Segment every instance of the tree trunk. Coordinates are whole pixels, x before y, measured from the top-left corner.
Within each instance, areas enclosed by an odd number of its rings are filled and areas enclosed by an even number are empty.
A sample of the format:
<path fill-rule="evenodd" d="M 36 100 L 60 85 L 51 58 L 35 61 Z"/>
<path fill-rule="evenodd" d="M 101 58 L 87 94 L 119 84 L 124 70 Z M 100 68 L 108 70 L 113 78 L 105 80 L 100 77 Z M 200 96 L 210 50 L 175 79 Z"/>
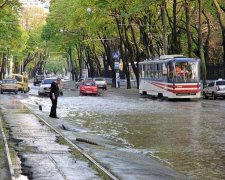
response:
<path fill-rule="evenodd" d="M 189 0 L 185 0 L 185 6 L 186 22 L 186 33 L 187 37 L 188 51 L 188 57 L 192 57 L 192 41 L 191 37 L 190 24 L 191 24 L 190 21 L 190 13 Z"/>
<path fill-rule="evenodd" d="M 172 38 L 171 49 L 171 53 L 174 54 L 179 54 L 177 39 L 177 0 L 173 0 L 173 19 L 172 34 Z"/>
<path fill-rule="evenodd" d="M 162 20 L 163 32 L 162 37 L 163 35 L 163 53 L 161 54 L 168 54 L 168 45 L 167 32 L 166 17 L 166 0 L 164 0 L 162 1 L 161 10 L 161 16 Z"/>
<path fill-rule="evenodd" d="M 207 22 L 207 26 L 208 32 L 207 37 L 206 39 L 204 48 L 205 56 L 206 67 L 208 67 L 209 61 L 210 44 L 211 32 L 210 20 L 205 11 L 203 9 L 203 13 Z"/>
<path fill-rule="evenodd" d="M 75 78 L 75 69 L 73 60 L 72 55 L 72 49 L 70 46 L 68 50 L 69 59 L 71 63 L 71 69 L 72 79 L 74 82 Z"/>
<path fill-rule="evenodd" d="M 129 64 L 126 59 L 127 55 L 126 53 L 126 49 L 122 48 L 124 47 L 121 39 L 120 41 L 120 50 L 121 58 L 123 62 L 123 69 L 126 75 L 127 85 L 127 89 L 131 89 L 130 72 L 129 69 Z"/>
<path fill-rule="evenodd" d="M 6 60 L 7 58 L 5 53 L 3 53 L 2 58 L 1 68 L 0 75 L 0 80 L 3 80 L 5 76 L 5 72 Z"/>
<path fill-rule="evenodd" d="M 216 7 L 217 13 L 219 19 L 220 25 L 222 32 L 222 36 L 223 40 L 222 44 L 224 53 L 223 57 L 224 65 L 225 67 L 225 11 L 223 11 L 219 4 L 217 0 L 213 0 L 214 6 Z"/>
<path fill-rule="evenodd" d="M 206 84 L 206 66 L 205 61 L 204 50 L 203 45 L 202 30 L 202 0 L 198 0 L 199 10 L 199 22 L 198 27 L 199 25 L 198 29 L 199 39 L 199 49 L 201 61 L 202 72 L 202 76 L 203 86 L 207 85 Z"/>

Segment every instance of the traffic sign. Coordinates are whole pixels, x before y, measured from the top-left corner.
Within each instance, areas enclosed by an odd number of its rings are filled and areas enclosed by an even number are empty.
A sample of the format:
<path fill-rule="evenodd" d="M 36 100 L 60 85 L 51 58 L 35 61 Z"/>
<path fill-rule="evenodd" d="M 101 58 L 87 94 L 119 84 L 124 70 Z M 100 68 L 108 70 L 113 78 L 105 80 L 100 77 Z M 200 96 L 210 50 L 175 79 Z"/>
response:
<path fill-rule="evenodd" d="M 118 60 L 119 58 L 119 51 L 114 51 L 112 55 L 113 57 L 113 59 Z"/>
<path fill-rule="evenodd" d="M 119 69 L 119 62 L 115 62 L 114 65 L 114 69 L 117 70 Z"/>

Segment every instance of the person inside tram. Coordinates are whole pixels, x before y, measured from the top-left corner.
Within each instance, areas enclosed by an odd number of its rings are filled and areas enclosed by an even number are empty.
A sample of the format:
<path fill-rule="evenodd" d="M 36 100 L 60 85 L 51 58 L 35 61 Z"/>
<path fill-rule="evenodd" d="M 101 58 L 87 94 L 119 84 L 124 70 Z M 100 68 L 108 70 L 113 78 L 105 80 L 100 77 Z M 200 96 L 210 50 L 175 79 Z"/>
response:
<path fill-rule="evenodd" d="M 187 81 L 189 71 L 187 69 L 185 63 L 182 67 L 181 74 L 183 80 L 186 81 Z"/>
<path fill-rule="evenodd" d="M 177 81 L 180 81 L 181 77 L 181 68 L 179 64 L 176 64 L 176 75 Z"/>

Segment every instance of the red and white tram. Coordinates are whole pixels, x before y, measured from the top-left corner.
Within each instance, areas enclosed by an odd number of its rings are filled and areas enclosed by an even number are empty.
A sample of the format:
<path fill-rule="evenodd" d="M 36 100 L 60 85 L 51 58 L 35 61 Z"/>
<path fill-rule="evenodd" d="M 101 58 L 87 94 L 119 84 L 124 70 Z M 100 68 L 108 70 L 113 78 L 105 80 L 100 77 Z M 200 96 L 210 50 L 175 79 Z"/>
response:
<path fill-rule="evenodd" d="M 139 63 L 140 83 L 139 89 L 139 93 L 145 95 L 149 95 L 157 97 L 166 97 L 170 99 L 182 98 L 186 99 L 197 98 L 201 98 L 200 81 L 200 60 L 192 58 L 187 58 L 180 55 L 164 55 L 156 59 L 152 60 L 148 60 Z"/>

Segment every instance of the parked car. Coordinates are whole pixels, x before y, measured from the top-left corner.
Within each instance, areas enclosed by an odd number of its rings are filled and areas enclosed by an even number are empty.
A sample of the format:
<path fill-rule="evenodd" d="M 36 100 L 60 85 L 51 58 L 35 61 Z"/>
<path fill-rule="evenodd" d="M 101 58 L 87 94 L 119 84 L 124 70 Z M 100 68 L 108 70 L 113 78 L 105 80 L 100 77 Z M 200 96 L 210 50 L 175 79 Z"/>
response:
<path fill-rule="evenodd" d="M 21 91 L 21 93 L 26 93 L 30 91 L 30 87 L 28 85 L 28 75 L 25 73 L 21 74 L 12 74 L 12 79 L 16 79 L 17 84 L 18 88 L 18 91 Z"/>
<path fill-rule="evenodd" d="M 107 90 L 107 83 L 105 78 L 101 77 L 98 77 L 94 78 L 94 80 L 95 84 L 96 82 L 97 87 L 102 89 Z"/>
<path fill-rule="evenodd" d="M 53 82 L 57 80 L 57 78 L 45 78 L 41 83 L 38 91 L 38 95 L 45 95 L 49 96 L 51 88 L 52 81 Z M 60 95 L 63 95 L 63 90 L 61 86 L 60 87 Z"/>
<path fill-rule="evenodd" d="M 93 80 L 86 80 L 82 82 L 80 86 L 79 95 L 96 95 L 97 97 L 98 93 L 98 88 L 96 84 Z"/>
<path fill-rule="evenodd" d="M 42 80 L 46 78 L 45 77 L 44 75 L 36 75 L 34 79 L 33 84 L 35 87 L 38 83 L 38 85 L 41 84 Z"/>
<path fill-rule="evenodd" d="M 206 99 L 208 99 L 208 97 L 212 97 L 214 100 L 218 98 L 216 97 L 221 97 L 225 98 L 225 80 L 221 79 L 219 79 L 214 81 L 213 81 L 208 84 L 206 88 L 203 89 L 203 97 Z"/>
<path fill-rule="evenodd" d="M 16 94 L 18 93 L 18 87 L 16 79 L 5 79 L 2 81 L 1 88 L 1 94 L 3 94 L 5 92 L 12 92 Z"/>

